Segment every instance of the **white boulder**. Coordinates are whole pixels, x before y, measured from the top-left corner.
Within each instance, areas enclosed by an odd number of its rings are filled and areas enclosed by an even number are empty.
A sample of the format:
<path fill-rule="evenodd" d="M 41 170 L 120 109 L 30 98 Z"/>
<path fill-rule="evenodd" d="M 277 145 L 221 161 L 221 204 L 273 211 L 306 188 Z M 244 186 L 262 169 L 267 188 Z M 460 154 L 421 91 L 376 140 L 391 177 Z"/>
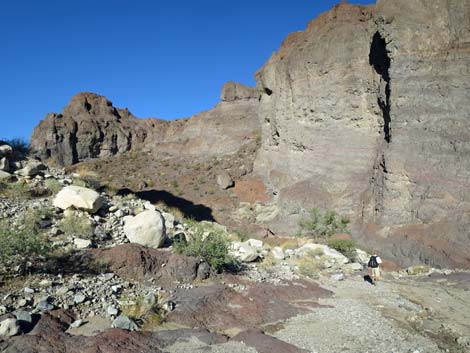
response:
<path fill-rule="evenodd" d="M 13 152 L 13 148 L 10 146 L 6 144 L 1 144 L 1 141 L 0 144 L 0 158 L 2 158 L 6 156 L 10 156 Z"/>
<path fill-rule="evenodd" d="M 131 243 L 135 243 L 154 248 L 158 248 L 162 246 L 165 240 L 166 236 L 165 222 L 160 212 L 153 210 L 147 210 L 140 213 L 134 217 L 130 216 L 124 217 L 124 232 Z"/>
<path fill-rule="evenodd" d="M 75 245 L 77 249 L 85 249 L 90 247 L 92 243 L 91 240 L 88 239 L 76 238 L 74 240 L 74 245 Z"/>
<path fill-rule="evenodd" d="M 328 258 L 339 264 L 345 264 L 349 262 L 348 258 L 336 250 L 329 247 L 323 244 L 308 243 L 295 250 L 296 256 L 303 256 L 311 252 L 318 252 L 319 254 Z"/>
<path fill-rule="evenodd" d="M 17 320 L 13 318 L 9 318 L 0 322 L 0 336 L 7 337 L 15 336 L 16 335 L 20 333 L 20 327 Z"/>
<path fill-rule="evenodd" d="M 42 171 L 47 169 L 45 165 L 39 161 L 35 160 L 31 160 L 27 162 L 27 164 L 21 169 L 16 171 L 15 174 L 16 174 L 27 177 L 33 177 L 35 176 Z"/>
<path fill-rule="evenodd" d="M 256 239 L 250 239 L 245 242 L 252 247 L 259 249 L 262 249 L 263 247 L 263 241 Z"/>
<path fill-rule="evenodd" d="M 72 185 L 63 188 L 56 196 L 53 202 L 53 205 L 58 208 L 65 210 L 73 207 L 74 208 L 86 211 L 90 213 L 95 213 L 100 209 L 103 204 L 103 200 L 97 192 L 91 189 Z"/>
<path fill-rule="evenodd" d="M 2 171 L 9 172 L 10 170 L 10 163 L 7 157 L 2 157 L 4 158 L 0 158 L 0 170 Z"/>
<path fill-rule="evenodd" d="M 240 243 L 242 242 L 233 242 L 231 248 L 230 254 L 237 259 L 242 262 L 252 262 L 256 260 L 259 256 L 257 249 L 251 246 L 246 242 Z"/>
<path fill-rule="evenodd" d="M 283 249 L 280 247 L 273 247 L 275 248 L 271 249 L 271 253 L 270 251 L 272 257 L 277 260 L 283 260 L 285 259 L 285 255 Z"/>
<path fill-rule="evenodd" d="M 369 260 L 370 256 L 366 251 L 360 249 L 356 249 L 356 261 L 362 264 L 367 264 Z"/>

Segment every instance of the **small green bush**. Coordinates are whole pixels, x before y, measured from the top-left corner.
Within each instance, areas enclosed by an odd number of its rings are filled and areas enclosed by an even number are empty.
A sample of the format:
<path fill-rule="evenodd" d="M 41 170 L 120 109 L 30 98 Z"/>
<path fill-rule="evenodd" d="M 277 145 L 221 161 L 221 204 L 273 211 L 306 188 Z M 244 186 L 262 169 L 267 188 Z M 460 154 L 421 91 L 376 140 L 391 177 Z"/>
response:
<path fill-rule="evenodd" d="M 53 178 L 48 178 L 50 179 L 46 179 L 44 182 L 45 187 L 49 190 L 49 192 L 53 195 L 57 194 L 63 187 L 63 185 L 57 180 Z"/>
<path fill-rule="evenodd" d="M 352 261 L 354 261 L 356 257 L 356 245 L 354 241 L 353 240 L 343 239 L 332 239 L 327 242 L 329 247 L 334 249 L 338 251 L 348 258 Z"/>
<path fill-rule="evenodd" d="M 230 270 L 235 271 L 239 269 L 239 264 L 229 253 L 230 241 L 228 237 L 220 231 L 214 230 L 209 230 L 207 234 L 205 230 L 199 223 L 193 228 L 194 234 L 191 240 L 187 241 L 183 239 L 178 239 L 172 244 L 178 253 L 199 258 L 207 262 L 212 269 L 217 272 L 225 270 Z"/>
<path fill-rule="evenodd" d="M 35 230 L 34 227 L 26 226 L 22 228 L 12 226 L 5 221 L 0 223 L 0 264 L 11 270 L 15 266 L 21 263 L 25 263 L 29 261 L 33 261 L 40 256 L 46 256 L 51 252 L 52 248 L 44 235 Z"/>
<path fill-rule="evenodd" d="M 71 213 L 63 218 L 58 224 L 58 228 L 68 236 L 73 236 L 86 239 L 92 237 L 94 229 L 89 219 L 83 216 L 80 216 L 75 213 Z"/>
<path fill-rule="evenodd" d="M 0 187 L 0 193 L 3 197 L 7 198 L 18 199 L 27 199 L 32 197 L 32 195 L 31 190 L 27 184 L 21 181 L 16 181 L 18 182 L 13 182 L 5 183 L 4 181 Z"/>
<path fill-rule="evenodd" d="M 339 233 L 349 233 L 348 226 L 350 222 L 348 218 L 340 216 L 334 211 L 327 211 L 324 213 L 320 212 L 317 208 L 314 208 L 309 211 L 310 214 L 308 219 L 304 219 L 299 222 L 299 225 L 301 229 L 301 236 L 307 236 L 317 238 L 328 238 L 334 234 Z"/>

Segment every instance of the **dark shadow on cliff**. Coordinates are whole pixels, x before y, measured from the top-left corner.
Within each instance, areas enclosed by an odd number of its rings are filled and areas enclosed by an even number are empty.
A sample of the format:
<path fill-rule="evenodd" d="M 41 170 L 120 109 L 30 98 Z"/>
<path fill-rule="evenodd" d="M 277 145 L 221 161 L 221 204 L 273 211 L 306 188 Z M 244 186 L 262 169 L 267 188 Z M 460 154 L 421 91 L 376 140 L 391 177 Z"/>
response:
<path fill-rule="evenodd" d="M 391 112 L 390 114 L 391 106 L 390 98 L 391 96 L 391 80 L 390 75 L 391 59 L 388 52 L 386 40 L 382 37 L 380 33 L 376 32 L 372 39 L 369 56 L 369 62 L 374 68 L 377 73 L 385 83 L 385 92 L 383 92 L 384 96 L 380 93 L 378 99 L 378 104 L 382 112 L 384 123 L 383 129 L 384 133 L 384 138 L 387 143 L 391 143 Z"/>
<path fill-rule="evenodd" d="M 215 220 L 212 214 L 212 209 L 206 206 L 199 204 L 195 204 L 192 202 L 183 198 L 176 196 L 164 190 L 150 190 L 135 192 L 129 189 L 125 188 L 118 191 L 117 195 L 123 196 L 133 194 L 140 198 L 148 201 L 154 204 L 160 202 L 164 202 L 169 207 L 179 209 L 183 213 L 185 218 L 191 218 L 197 221 L 215 221 Z"/>

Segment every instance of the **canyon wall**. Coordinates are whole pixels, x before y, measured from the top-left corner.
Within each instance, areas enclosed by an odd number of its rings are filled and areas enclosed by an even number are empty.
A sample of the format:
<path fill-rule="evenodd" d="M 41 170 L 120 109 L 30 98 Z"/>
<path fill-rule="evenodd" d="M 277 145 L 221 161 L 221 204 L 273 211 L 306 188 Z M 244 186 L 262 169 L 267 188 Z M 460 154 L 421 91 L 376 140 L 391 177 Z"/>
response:
<path fill-rule="evenodd" d="M 121 154 L 130 150 L 177 155 L 210 157 L 232 154 L 248 143 L 261 139 L 255 160 L 254 174 L 262 179 L 268 191 L 271 213 L 263 218 L 264 226 L 276 234 L 296 234 L 300 221 L 312 207 L 335 210 L 351 219 L 353 236 L 364 245 L 381 249 L 386 257 L 398 259 L 403 264 L 424 262 L 440 266 L 470 267 L 470 111 L 470 0 L 379 0 L 376 5 L 360 6 L 342 3 L 312 21 L 304 31 L 291 34 L 285 39 L 280 48 L 256 74 L 257 89 L 230 82 L 224 86 L 219 104 L 213 109 L 188 118 L 169 122 L 156 119 L 137 119 L 126 109 L 117 109 L 104 97 L 89 93 L 77 94 L 61 114 L 49 114 L 35 130 L 31 142 L 33 149 L 44 159 L 67 165 L 90 159 Z"/>
<path fill-rule="evenodd" d="M 335 210 L 353 219 L 355 237 L 373 247 L 379 247 L 388 255 L 414 262 L 422 261 L 437 265 L 449 264 L 461 267 L 470 266 L 470 116 L 468 105 L 470 94 L 470 0 L 381 0 L 374 6 L 363 7 L 343 3 L 311 22 L 305 31 L 289 35 L 280 48 L 256 75 L 261 97 L 259 112 L 262 129 L 262 144 L 254 169 L 263 176 L 279 209 L 279 216 L 269 224 L 274 231 L 292 232 L 309 206 Z"/>

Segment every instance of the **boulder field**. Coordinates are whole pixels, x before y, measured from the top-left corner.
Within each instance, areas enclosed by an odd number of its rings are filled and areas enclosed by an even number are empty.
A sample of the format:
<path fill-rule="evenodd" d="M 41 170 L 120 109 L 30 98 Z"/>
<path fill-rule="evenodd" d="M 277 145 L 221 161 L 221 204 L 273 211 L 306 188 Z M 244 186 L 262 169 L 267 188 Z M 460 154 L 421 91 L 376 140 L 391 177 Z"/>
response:
<path fill-rule="evenodd" d="M 256 74 L 256 89 L 230 82 L 222 90 L 221 101 L 215 108 L 187 119 L 168 122 L 156 119 L 137 119 L 126 109 L 115 108 L 105 97 L 89 93 L 77 94 L 61 114 L 49 114 L 34 130 L 30 144 L 41 158 L 63 165 L 69 165 L 95 158 L 117 156 L 129 151 L 146 152 L 153 156 L 165 154 L 208 160 L 213 157 L 228 158 L 250 142 L 257 141 L 257 146 L 250 157 L 254 167 L 247 174 L 263 187 L 245 187 L 251 194 L 261 191 L 262 196 L 249 201 L 269 211 L 255 217 L 258 224 L 274 234 L 296 234 L 299 221 L 311 207 L 337 211 L 351 219 L 354 238 L 370 248 L 377 247 L 387 256 L 407 265 L 423 262 L 438 266 L 470 268 L 470 193 L 470 121 L 467 106 L 470 96 L 469 68 L 470 64 L 470 0 L 378 0 L 375 5 L 363 6 L 341 3 L 308 24 L 306 30 L 288 35 L 279 49 Z M 244 179 L 234 178 L 234 188 L 212 192 L 234 195 L 236 202 L 222 202 L 231 218 L 241 206 Z"/>

